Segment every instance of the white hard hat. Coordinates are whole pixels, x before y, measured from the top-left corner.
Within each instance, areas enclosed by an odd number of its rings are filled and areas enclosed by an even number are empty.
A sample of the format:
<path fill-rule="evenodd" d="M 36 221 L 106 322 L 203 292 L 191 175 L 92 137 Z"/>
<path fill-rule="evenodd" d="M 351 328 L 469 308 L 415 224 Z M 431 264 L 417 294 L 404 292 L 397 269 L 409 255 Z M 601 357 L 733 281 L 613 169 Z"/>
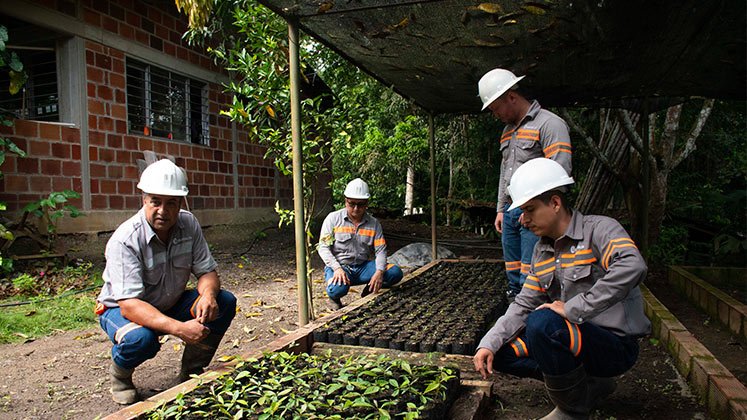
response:
<path fill-rule="evenodd" d="M 516 77 L 513 72 L 503 69 L 498 68 L 490 71 L 483 75 L 478 84 L 479 96 L 483 103 L 482 111 L 484 110 L 494 101 L 524 78 L 525 76 Z"/>
<path fill-rule="evenodd" d="M 344 191 L 344 196 L 347 198 L 368 200 L 370 196 L 368 184 L 360 178 L 356 178 L 348 183 Z"/>
<path fill-rule="evenodd" d="M 150 194 L 172 196 L 186 196 L 188 192 L 186 175 L 184 171 L 168 159 L 163 159 L 149 165 L 143 172 L 137 187 L 144 192 Z"/>
<path fill-rule="evenodd" d="M 507 189 L 512 199 L 512 203 L 508 210 L 512 210 L 522 205 L 545 192 L 552 190 L 565 185 L 574 184 L 573 178 L 568 175 L 563 167 L 558 163 L 552 160 L 545 158 L 537 158 L 528 161 L 519 167 L 514 173 L 511 178 L 510 183 Z"/>

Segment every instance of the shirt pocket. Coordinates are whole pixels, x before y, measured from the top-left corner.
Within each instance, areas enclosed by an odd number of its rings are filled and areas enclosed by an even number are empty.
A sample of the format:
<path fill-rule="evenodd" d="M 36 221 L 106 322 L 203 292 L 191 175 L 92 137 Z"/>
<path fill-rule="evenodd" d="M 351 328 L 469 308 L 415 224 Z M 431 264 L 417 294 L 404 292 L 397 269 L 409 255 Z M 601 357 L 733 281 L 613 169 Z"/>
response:
<path fill-rule="evenodd" d="M 565 269 L 562 274 L 564 289 L 562 294 L 565 301 L 577 295 L 585 292 L 589 290 L 593 284 L 591 273 L 592 269 L 591 264 L 573 266 Z"/>
<path fill-rule="evenodd" d="M 192 269 L 192 261 L 191 254 L 186 253 L 173 257 L 172 263 L 174 278 L 179 279 L 185 279 L 189 280 Z"/>
<path fill-rule="evenodd" d="M 164 264 L 155 264 L 151 269 L 145 268 L 143 271 L 143 280 L 145 284 L 151 285 L 155 285 L 160 284 L 162 280 L 164 275 Z"/>
<path fill-rule="evenodd" d="M 340 255 L 344 255 L 346 256 L 351 253 L 352 240 L 354 235 L 350 233 L 339 233 L 335 235 L 335 241 L 334 246 L 335 254 Z"/>
<path fill-rule="evenodd" d="M 518 162 L 524 162 L 528 160 L 533 157 L 538 157 L 542 156 L 542 152 L 538 153 L 539 143 L 533 140 L 517 139 L 516 150 L 516 154 Z"/>

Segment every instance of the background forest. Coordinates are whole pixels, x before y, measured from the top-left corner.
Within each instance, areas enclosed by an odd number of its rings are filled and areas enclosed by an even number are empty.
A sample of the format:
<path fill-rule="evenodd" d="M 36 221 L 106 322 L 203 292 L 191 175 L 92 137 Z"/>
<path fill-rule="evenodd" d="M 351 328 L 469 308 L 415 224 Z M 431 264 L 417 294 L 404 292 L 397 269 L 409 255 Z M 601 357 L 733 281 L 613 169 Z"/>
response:
<path fill-rule="evenodd" d="M 651 182 L 648 240 L 650 244 L 649 259 L 652 265 L 678 263 L 744 266 L 747 262 L 747 149 L 745 139 L 745 103 L 686 98 L 679 104 L 648 115 L 652 134 L 647 140 L 640 137 L 640 114 L 625 110 L 593 109 L 570 109 L 554 110 L 569 122 L 574 150 L 574 202 L 585 213 L 602 213 L 617 217 L 634 233 L 641 217 L 642 164 L 641 153 L 643 140 L 649 142 Z M 307 214 L 317 217 L 322 210 L 313 208 L 318 187 L 316 181 L 324 172 L 331 172 L 333 205 L 340 206 L 344 184 L 355 176 L 365 179 L 374 191 L 371 206 L 401 214 L 412 207 L 429 209 L 428 115 L 324 46 L 301 34 L 302 90 L 304 161 Z M 288 30 L 285 22 L 255 1 L 219 0 L 210 11 L 210 2 L 181 2 L 193 21 L 188 36 L 192 42 L 209 45 L 216 61 L 230 69 L 234 81 L 225 88 L 234 95 L 234 104 L 224 112 L 236 121 L 251 127 L 279 168 L 288 175 L 291 167 L 288 49 Z M 437 209 L 439 223 L 461 225 L 465 206 L 494 206 L 500 160 L 497 140 L 503 125 L 487 113 L 479 113 L 476 99 L 475 115 L 435 115 Z M 306 223 L 313 235 L 312 218 Z"/>

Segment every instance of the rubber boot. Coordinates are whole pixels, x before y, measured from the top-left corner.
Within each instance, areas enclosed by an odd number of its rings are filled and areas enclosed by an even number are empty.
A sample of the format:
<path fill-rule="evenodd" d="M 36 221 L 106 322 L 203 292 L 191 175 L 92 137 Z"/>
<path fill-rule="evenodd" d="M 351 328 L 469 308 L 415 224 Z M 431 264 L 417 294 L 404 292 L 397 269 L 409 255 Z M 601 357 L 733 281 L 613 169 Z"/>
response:
<path fill-rule="evenodd" d="M 589 376 L 587 380 L 588 392 L 588 403 L 590 408 L 597 407 L 603 400 L 614 392 L 617 384 L 614 378 L 606 378 Z"/>
<path fill-rule="evenodd" d="M 551 400 L 556 406 L 554 410 L 540 420 L 584 420 L 589 418 L 589 414 L 591 410 L 589 395 L 588 379 L 583 364 L 568 373 L 563 375 L 544 375 L 546 389 Z"/>
<path fill-rule="evenodd" d="M 135 369 L 125 369 L 112 362 L 110 368 L 112 400 L 115 402 L 122 405 L 129 405 L 138 401 L 138 394 L 132 380 L 132 375 Z"/>
<path fill-rule="evenodd" d="M 204 368 L 209 365 L 223 337 L 223 334 L 210 333 L 204 340 L 195 344 L 186 344 L 182 358 L 181 367 L 178 379 L 180 383 L 190 379 L 190 375 L 198 375 L 202 373 Z"/>

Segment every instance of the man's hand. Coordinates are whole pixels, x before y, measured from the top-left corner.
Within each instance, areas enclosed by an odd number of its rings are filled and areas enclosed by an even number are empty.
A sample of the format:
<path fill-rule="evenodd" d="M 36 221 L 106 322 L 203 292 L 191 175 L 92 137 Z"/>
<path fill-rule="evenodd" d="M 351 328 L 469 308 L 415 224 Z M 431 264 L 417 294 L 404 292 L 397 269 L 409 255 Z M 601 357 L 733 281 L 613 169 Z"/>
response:
<path fill-rule="evenodd" d="M 201 295 L 195 307 L 195 318 L 203 325 L 216 319 L 217 319 L 219 312 L 219 307 L 216 299 L 213 293 L 209 293 L 204 295 Z"/>
<path fill-rule="evenodd" d="M 372 293 L 378 293 L 382 286 L 383 280 L 383 273 L 385 273 L 381 270 L 376 270 L 369 283 L 369 287 Z"/>
<path fill-rule="evenodd" d="M 334 276 L 330 279 L 329 283 L 335 284 L 338 285 L 347 285 L 351 284 L 345 272 L 342 268 L 339 268 L 334 271 Z"/>
<path fill-rule="evenodd" d="M 477 352 L 473 358 L 474 365 L 476 370 L 480 373 L 483 379 L 487 379 L 489 375 L 493 375 L 493 363 L 494 355 L 492 351 L 486 348 L 480 348 Z"/>
<path fill-rule="evenodd" d="M 520 226 L 524 226 L 524 213 L 522 212 L 519 217 L 518 221 Z"/>
<path fill-rule="evenodd" d="M 547 308 L 551 310 L 559 315 L 564 318 L 567 318 L 565 313 L 564 306 L 564 302 L 562 301 L 557 300 L 551 303 L 545 303 L 537 307 L 536 310 Z"/>
<path fill-rule="evenodd" d="M 196 319 L 194 319 L 182 323 L 177 334 L 176 335 L 186 343 L 189 344 L 194 344 L 201 341 L 207 337 L 211 330 L 202 324 Z"/>
<path fill-rule="evenodd" d="M 498 212 L 495 220 L 494 225 L 497 231 L 497 232 L 502 233 L 503 220 L 504 214 L 503 212 Z"/>

